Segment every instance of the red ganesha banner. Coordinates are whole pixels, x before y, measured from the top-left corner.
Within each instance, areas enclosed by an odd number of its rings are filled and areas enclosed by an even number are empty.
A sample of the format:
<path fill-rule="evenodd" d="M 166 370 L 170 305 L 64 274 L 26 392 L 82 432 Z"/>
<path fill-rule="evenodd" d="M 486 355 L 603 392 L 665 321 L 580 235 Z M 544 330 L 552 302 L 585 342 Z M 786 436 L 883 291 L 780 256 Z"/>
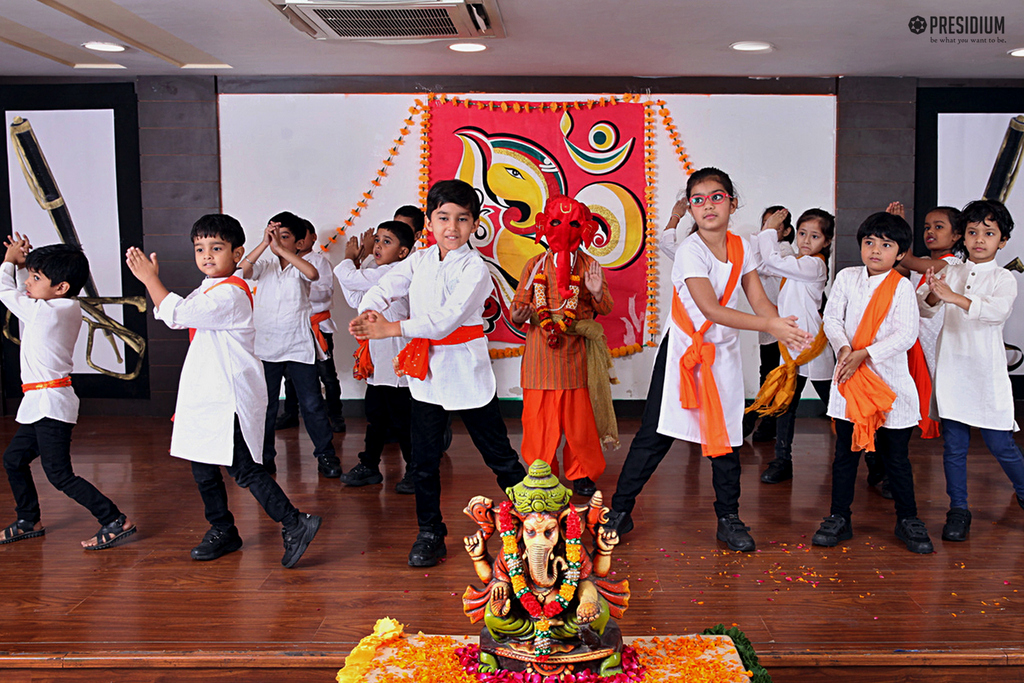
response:
<path fill-rule="evenodd" d="M 591 107 L 586 103 L 432 101 L 430 107 L 427 159 L 429 182 L 457 178 L 472 184 L 482 195 L 481 225 L 470 241 L 488 263 L 496 288 L 486 310 L 489 340 L 500 342 L 521 342 L 524 335 L 509 323 L 509 306 L 526 262 L 545 248 L 535 242 L 535 220 L 550 195 L 563 194 L 587 204 L 599 225 L 599 232 L 587 252 L 603 266 L 615 303 L 611 314 L 601 318 L 611 349 L 643 343 L 646 305 L 645 207 L 644 104 L 622 103 Z"/>

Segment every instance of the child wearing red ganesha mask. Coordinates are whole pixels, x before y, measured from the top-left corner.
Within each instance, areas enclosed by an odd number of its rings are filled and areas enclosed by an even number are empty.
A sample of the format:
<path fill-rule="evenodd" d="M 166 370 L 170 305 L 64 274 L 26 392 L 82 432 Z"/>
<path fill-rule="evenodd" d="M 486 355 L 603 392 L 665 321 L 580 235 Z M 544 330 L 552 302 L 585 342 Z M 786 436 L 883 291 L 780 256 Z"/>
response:
<path fill-rule="evenodd" d="M 554 455 L 564 434 L 563 465 L 576 493 L 587 497 L 595 492 L 595 481 L 606 469 L 601 443 L 619 445 L 611 404 L 608 371 L 610 359 L 602 327 L 593 318 L 610 312 L 614 304 L 600 264 L 582 250 L 581 245 L 590 245 L 598 227 L 586 205 L 563 196 L 552 196 L 536 220 L 536 241 L 545 238 L 548 250 L 529 260 L 523 270 L 509 315 L 514 325 L 527 326 L 526 345 L 521 368 L 524 436 L 521 455 L 528 465 L 539 458 L 550 464 L 557 477 L 558 465 Z M 600 432 L 594 416 L 596 403 Z"/>

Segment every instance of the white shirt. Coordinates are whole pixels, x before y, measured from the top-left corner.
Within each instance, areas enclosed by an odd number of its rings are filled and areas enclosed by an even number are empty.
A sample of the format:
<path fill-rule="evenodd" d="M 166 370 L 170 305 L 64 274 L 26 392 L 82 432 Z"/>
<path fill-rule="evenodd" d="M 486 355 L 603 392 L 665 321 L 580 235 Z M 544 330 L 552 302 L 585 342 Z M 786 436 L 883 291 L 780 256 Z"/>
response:
<path fill-rule="evenodd" d="M 943 325 L 937 340 L 937 366 L 933 386 L 939 416 L 976 427 L 1002 431 L 1017 431 L 1012 390 L 1007 367 L 1002 328 L 1011 314 L 1017 291 L 1017 284 L 1013 274 L 997 265 L 994 260 L 981 264 L 969 262 L 947 266 L 942 272 L 951 290 L 972 300 L 967 312 L 958 306 L 941 302 L 934 307 L 928 306 L 925 299 L 930 291 L 926 283 L 918 291 L 921 315 L 930 316 L 945 310 Z"/>
<path fill-rule="evenodd" d="M 315 343 L 310 322 L 312 310 L 309 298 L 311 281 L 300 271 L 289 263 L 282 269 L 279 257 L 275 255 L 268 259 L 260 259 L 253 265 L 251 279 L 256 281 L 253 318 L 256 330 L 255 353 L 262 361 L 279 362 L 289 361 L 312 364 L 323 355 L 319 345 Z"/>
<path fill-rule="evenodd" d="M 399 377 L 395 374 L 392 361 L 410 340 L 403 337 L 392 337 L 378 340 L 369 340 L 370 355 L 374 366 L 374 371 L 371 377 L 367 378 L 367 383 L 376 386 L 407 387 L 408 377 Z M 357 310 L 366 292 L 394 267 L 397 262 L 370 269 L 357 269 L 351 259 L 345 259 L 335 267 L 334 274 L 337 278 L 347 302 Z M 390 300 L 388 309 L 381 313 L 390 322 L 402 321 L 409 317 L 408 296 Z"/>
<path fill-rule="evenodd" d="M 738 329 L 712 323 L 704 337 L 704 341 L 715 344 L 715 360 L 712 370 L 719 394 L 731 446 L 742 445 L 742 420 L 744 408 L 744 389 Z M 701 443 L 699 409 L 683 409 L 680 402 L 680 381 L 679 360 L 691 344 L 690 338 L 669 316 L 669 341 L 658 432 L 664 435 L 694 443 Z M 691 297 L 685 281 L 690 278 L 708 278 L 718 298 L 724 293 L 732 267 L 731 263 L 719 261 L 708 248 L 698 234 L 694 233 L 683 240 L 677 250 L 671 278 L 695 330 L 699 330 L 706 320 Z M 746 239 L 743 239 L 744 254 L 740 277 L 756 269 L 756 259 Z M 739 300 L 742 283 L 738 281 L 734 291 L 726 306 L 735 309 Z M 703 365 L 698 368 L 698 373 L 708 371 Z"/>
<path fill-rule="evenodd" d="M 909 372 L 906 353 L 917 340 L 919 316 L 913 287 L 906 278 L 901 278 L 888 311 L 872 343 L 867 347 L 868 357 L 864 362 L 897 396 L 883 426 L 894 430 L 915 426 L 920 419 L 919 398 L 915 384 Z M 837 274 L 825 309 L 823 322 L 826 335 L 836 354 L 844 346 L 850 346 L 868 304 L 874 292 L 889 273 L 868 276 L 866 266 L 846 268 Z M 846 402 L 833 379 L 827 415 L 847 421 Z"/>
<path fill-rule="evenodd" d="M 332 275 L 332 267 L 330 261 L 322 254 L 316 251 L 311 251 L 303 256 L 304 260 L 315 266 L 319 274 L 319 278 L 310 285 L 309 299 L 312 311 L 311 315 L 330 310 L 333 302 L 334 286 L 334 279 Z M 319 328 L 322 333 L 331 334 L 337 332 L 337 325 L 331 317 L 319 323 Z"/>
<path fill-rule="evenodd" d="M 466 244 L 440 259 L 437 244 L 415 252 L 399 263 L 366 293 L 358 309 L 360 313 L 368 310 L 387 311 L 393 300 L 408 295 L 411 318 L 401 322 L 402 336 L 409 338 L 443 339 L 461 326 L 484 325 L 484 306 L 493 289 L 490 273 L 481 256 Z M 447 410 L 462 410 L 485 406 L 495 396 L 496 384 L 489 357 L 486 336 L 461 344 L 431 346 L 428 373 L 424 380 L 409 378 L 410 393 L 416 400 L 440 405 Z"/>
<path fill-rule="evenodd" d="M 768 273 L 780 283 L 777 306 L 780 317 L 797 316 L 799 327 L 814 336 L 821 330 L 822 319 L 819 310 L 828 275 L 825 260 L 815 257 L 798 257 L 780 248 L 786 243 L 777 241 L 777 231 L 768 228 L 757 234 L 754 240 L 762 263 L 758 270 L 764 282 L 763 273 Z M 807 363 L 798 367 L 799 375 L 814 380 L 830 380 L 833 374 L 835 365 L 834 355 L 827 345 L 819 355 Z M 796 359 L 800 352 L 789 349 L 792 358 Z M 781 285 L 781 278 L 786 278 L 785 285 Z"/>
<path fill-rule="evenodd" d="M 769 300 L 777 306 L 780 291 L 781 277 L 764 266 L 758 253 L 758 264 L 757 270 L 764 290 Z M 764 232 L 770 232 L 774 234 L 776 248 L 781 257 L 795 256 L 795 251 L 791 243 L 778 240 L 778 231 L 770 230 L 758 233 L 758 239 Z M 760 345 L 776 344 L 778 340 L 768 332 L 758 331 L 758 340 Z M 806 330 L 814 334 L 814 331 Z"/>
<path fill-rule="evenodd" d="M 192 461 L 227 466 L 232 464 L 234 448 L 234 418 L 236 414 L 246 444 L 254 461 L 261 464 L 267 401 L 268 397 L 262 364 L 253 352 L 254 341 L 253 312 L 248 297 L 240 288 L 232 284 L 217 285 L 225 278 L 208 278 L 184 299 L 171 292 L 154 312 L 155 317 L 174 329 L 196 328 L 196 332 L 188 350 L 181 372 L 171 439 L 170 455 Z"/>
<path fill-rule="evenodd" d="M 919 324 L 919 338 L 930 374 L 934 379 L 936 364 L 936 345 L 939 332 L 942 327 L 944 315 L 944 309 L 941 305 L 934 310 L 932 317 L 926 317 L 923 311 Z M 950 254 L 942 259 L 949 264 L 962 264 L 961 259 Z M 915 289 L 923 288 L 924 274 L 919 274 L 914 280 Z"/>
<path fill-rule="evenodd" d="M 22 323 L 20 354 L 21 378 L 23 384 L 51 381 L 70 376 L 73 370 L 73 354 L 82 324 L 81 308 L 77 300 L 66 298 L 43 300 L 31 299 L 16 283 L 16 265 L 4 262 L 0 268 L 0 300 Z M 15 421 L 21 424 L 32 424 L 44 418 L 48 418 L 71 424 L 77 423 L 79 400 L 71 386 L 26 391 L 19 407 Z"/>

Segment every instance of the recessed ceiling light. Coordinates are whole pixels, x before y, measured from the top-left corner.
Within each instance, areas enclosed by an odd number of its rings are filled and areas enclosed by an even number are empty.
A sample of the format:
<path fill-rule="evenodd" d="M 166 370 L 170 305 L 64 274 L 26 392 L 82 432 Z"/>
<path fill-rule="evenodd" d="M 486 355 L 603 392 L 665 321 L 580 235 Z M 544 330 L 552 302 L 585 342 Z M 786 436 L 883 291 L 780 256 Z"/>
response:
<path fill-rule="evenodd" d="M 761 41 L 740 41 L 729 45 L 732 49 L 743 52 L 772 52 L 775 48 L 772 44 Z"/>
<path fill-rule="evenodd" d="M 111 42 L 89 41 L 82 44 L 83 48 L 94 51 L 111 53 L 124 52 L 127 48 L 123 45 Z"/>
<path fill-rule="evenodd" d="M 453 43 L 448 46 L 450 50 L 467 53 L 474 52 L 480 52 L 486 50 L 488 46 L 478 43 Z"/>
<path fill-rule="evenodd" d="M 1009 55 L 1015 57 L 1024 57 L 1024 48 L 1018 48 L 1008 52 Z"/>

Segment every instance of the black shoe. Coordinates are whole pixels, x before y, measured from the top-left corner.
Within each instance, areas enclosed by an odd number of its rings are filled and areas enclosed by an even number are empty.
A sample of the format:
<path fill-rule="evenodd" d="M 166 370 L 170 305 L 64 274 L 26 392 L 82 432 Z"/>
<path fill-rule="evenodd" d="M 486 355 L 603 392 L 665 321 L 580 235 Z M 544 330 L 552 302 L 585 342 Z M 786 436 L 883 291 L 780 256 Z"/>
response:
<path fill-rule="evenodd" d="M 333 433 L 346 433 L 346 424 L 343 416 L 339 415 L 331 416 L 329 418 Z"/>
<path fill-rule="evenodd" d="M 770 463 L 761 476 L 761 482 L 769 484 L 775 484 L 793 479 L 792 460 L 785 460 L 775 459 Z"/>
<path fill-rule="evenodd" d="M 282 535 L 285 552 L 280 563 L 286 568 L 291 568 L 298 562 L 315 536 L 322 522 L 321 517 L 304 513 L 300 513 L 297 524 L 293 529 L 282 528 Z"/>
<path fill-rule="evenodd" d="M 851 539 L 853 535 L 851 523 L 840 515 L 833 515 L 824 518 L 818 530 L 812 537 L 812 544 L 820 546 L 833 547 L 843 541 Z"/>
<path fill-rule="evenodd" d="M 915 517 L 911 517 L 902 519 L 898 521 L 894 532 L 897 538 L 905 543 L 908 549 L 912 552 L 923 554 L 928 554 L 934 552 L 933 545 L 928 535 L 926 527 L 922 521 Z"/>
<path fill-rule="evenodd" d="M 364 464 L 359 463 L 349 471 L 340 475 L 341 481 L 347 485 L 353 487 L 360 487 L 368 485 L 379 484 L 383 481 L 383 476 L 379 470 L 372 469 Z"/>
<path fill-rule="evenodd" d="M 893 497 L 888 476 L 883 475 L 881 479 L 871 487 L 883 498 L 889 500 L 893 500 Z"/>
<path fill-rule="evenodd" d="M 443 535 L 421 531 L 418 535 L 409 554 L 408 565 L 416 567 L 428 567 L 436 565 L 446 554 L 446 548 Z"/>
<path fill-rule="evenodd" d="M 617 532 L 620 538 L 634 529 L 634 524 L 629 512 L 622 512 L 610 511 L 607 516 L 608 521 L 601 525 L 606 528 L 614 530 Z"/>
<path fill-rule="evenodd" d="M 322 455 L 317 457 L 318 463 L 318 470 L 323 477 L 328 478 L 339 478 L 342 473 L 340 460 L 334 455 Z"/>
<path fill-rule="evenodd" d="M 410 470 L 407 469 L 401 480 L 395 485 L 394 490 L 398 493 L 407 495 L 415 493 L 415 487 Z"/>
<path fill-rule="evenodd" d="M 200 544 L 191 550 L 191 556 L 193 560 L 202 561 L 214 560 L 226 554 L 239 550 L 242 546 L 243 542 L 238 533 L 237 528 L 233 527 L 227 531 L 213 528 L 208 530 Z"/>
<path fill-rule="evenodd" d="M 770 442 L 775 440 L 776 436 L 776 418 L 773 416 L 762 417 L 757 427 L 754 431 L 751 438 L 753 442 Z"/>
<path fill-rule="evenodd" d="M 958 542 L 966 541 L 969 534 L 972 516 L 969 510 L 964 508 L 951 508 L 947 513 L 945 522 L 942 532 L 942 540 Z"/>
<path fill-rule="evenodd" d="M 726 543 L 729 549 L 736 551 L 751 552 L 755 550 L 755 543 L 749 533 L 749 528 L 740 519 L 737 514 L 732 514 L 718 518 L 717 539 Z"/>
<path fill-rule="evenodd" d="M 573 489 L 576 494 L 581 496 L 588 497 L 593 496 L 597 489 L 595 482 L 588 477 L 572 480 Z"/>
<path fill-rule="evenodd" d="M 298 427 L 299 421 L 297 414 L 280 414 L 275 421 L 274 431 Z"/>

